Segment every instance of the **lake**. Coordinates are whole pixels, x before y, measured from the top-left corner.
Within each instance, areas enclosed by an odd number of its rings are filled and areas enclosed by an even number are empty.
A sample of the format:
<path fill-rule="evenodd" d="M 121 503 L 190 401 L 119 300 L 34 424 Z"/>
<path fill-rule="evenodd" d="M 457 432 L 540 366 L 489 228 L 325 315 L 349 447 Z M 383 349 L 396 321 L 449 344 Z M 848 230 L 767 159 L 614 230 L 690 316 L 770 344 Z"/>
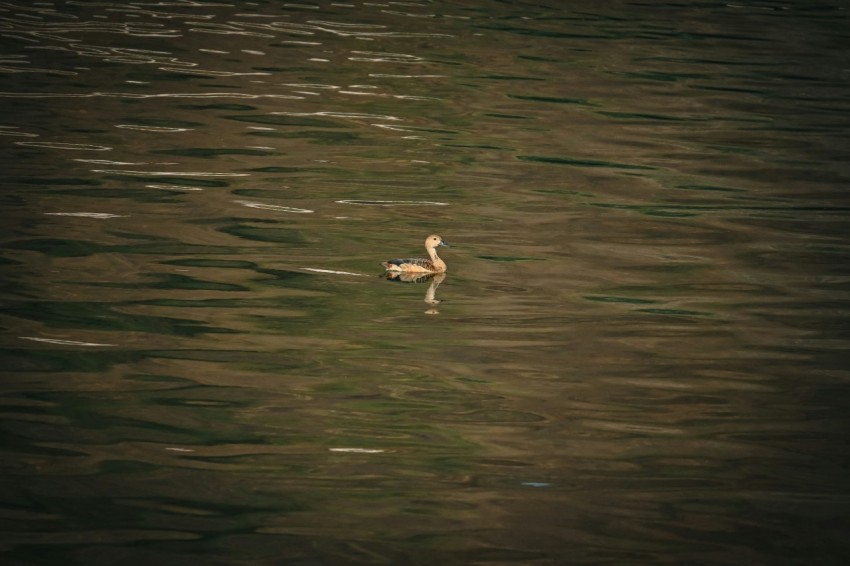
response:
<path fill-rule="evenodd" d="M 850 557 L 850 158 L 850 19 L 846 5 L 825 0 L 758 0 L 753 2 L 529 1 L 228 2 L 187 0 L 111 2 L 60 0 L 0 4 L 1 201 L 0 422 L 0 556 L 5 564 L 612 564 L 846 564 Z M 380 262 L 422 254 L 429 233 L 444 237 L 445 276 L 387 278 Z"/>

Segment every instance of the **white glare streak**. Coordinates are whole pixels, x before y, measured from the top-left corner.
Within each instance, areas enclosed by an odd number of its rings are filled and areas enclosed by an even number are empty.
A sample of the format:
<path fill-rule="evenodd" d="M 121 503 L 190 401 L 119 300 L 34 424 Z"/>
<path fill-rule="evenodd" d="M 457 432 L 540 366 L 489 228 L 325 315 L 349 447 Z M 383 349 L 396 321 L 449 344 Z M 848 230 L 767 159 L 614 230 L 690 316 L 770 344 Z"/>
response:
<path fill-rule="evenodd" d="M 239 177 L 250 176 L 246 173 L 223 173 L 201 172 L 188 172 L 166 171 L 147 171 L 125 170 L 116 170 L 96 169 L 92 172 L 111 174 L 132 175 L 161 176 L 174 176 L 207 177 Z"/>
<path fill-rule="evenodd" d="M 371 73 L 367 76 L 373 77 L 386 78 L 445 78 L 448 76 L 446 75 L 420 74 L 393 74 L 375 73 Z"/>
<path fill-rule="evenodd" d="M 97 92 L 84 94 L 74 93 L 49 93 L 27 92 L 0 92 L 0 98 L 23 98 L 27 99 L 38 98 L 92 98 L 99 97 L 140 99 L 159 98 L 198 98 L 202 99 L 219 98 L 258 99 L 266 98 L 277 99 L 292 99 L 299 100 L 303 97 L 278 94 L 258 94 L 227 92 L 189 93 L 161 93 L 153 94 L 110 92 Z"/>
<path fill-rule="evenodd" d="M 69 340 L 34 337 L 21 336 L 18 338 L 25 340 L 61 345 L 77 346 L 98 347 L 107 347 L 114 346 L 114 344 L 93 343 Z"/>
<path fill-rule="evenodd" d="M 247 207 L 283 212 L 306 214 L 307 213 L 313 213 L 313 210 L 277 205 L 268 204 L 249 201 L 245 201 L 237 200 L 236 203 L 241 204 Z"/>
<path fill-rule="evenodd" d="M 302 268 L 302 270 L 307 271 L 318 273 L 335 274 L 355 276 L 365 276 L 362 274 L 351 272 L 342 271 L 325 269 L 315 268 Z"/>
<path fill-rule="evenodd" d="M 120 215 L 108 213 L 86 212 L 55 212 L 53 213 L 44 213 L 45 215 L 58 216 L 83 217 L 102 219 L 126 217 L 125 215 Z"/>
<path fill-rule="evenodd" d="M 193 130 L 190 128 L 164 127 L 136 125 L 119 124 L 114 127 L 125 129 L 145 131 L 158 132 L 181 132 Z"/>
<path fill-rule="evenodd" d="M 94 144 L 83 144 L 54 142 L 42 142 L 20 141 L 18 142 L 13 142 L 17 145 L 36 147 L 43 147 L 55 149 L 77 150 L 86 151 L 107 151 L 113 149 L 112 147 Z"/>
<path fill-rule="evenodd" d="M 343 204 L 374 206 L 448 206 L 450 203 L 434 201 L 413 201 L 391 200 L 371 200 L 349 199 L 335 201 L 338 203 Z"/>
<path fill-rule="evenodd" d="M 177 185 L 153 184 L 144 185 L 148 188 L 176 191 L 203 191 L 203 188 L 187 186 Z"/>
<path fill-rule="evenodd" d="M 384 115 L 361 113 L 348 113 L 340 112 L 321 111 L 317 112 L 272 112 L 269 114 L 276 115 L 299 116 L 320 116 L 341 118 L 362 119 L 380 119 L 394 121 L 400 121 L 401 119 L 397 117 L 389 115 Z"/>

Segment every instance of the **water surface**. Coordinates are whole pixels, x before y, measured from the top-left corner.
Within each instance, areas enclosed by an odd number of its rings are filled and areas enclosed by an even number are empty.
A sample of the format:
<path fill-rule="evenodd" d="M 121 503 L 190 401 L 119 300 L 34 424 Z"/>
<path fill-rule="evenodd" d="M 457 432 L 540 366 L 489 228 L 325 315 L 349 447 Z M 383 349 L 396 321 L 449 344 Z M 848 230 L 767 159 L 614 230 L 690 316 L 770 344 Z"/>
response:
<path fill-rule="evenodd" d="M 0 5 L 2 142 L 2 410 L 2 557 L 8 564 L 77 563 L 340 564 L 844 564 L 848 556 L 848 371 L 850 275 L 848 128 L 848 15 L 840 2 L 787 0 L 743 3 L 554 2 L 175 2 L 13 2 Z M 419 282 L 387 281 L 379 261 L 419 253 L 430 232 L 451 241 L 446 278 Z"/>

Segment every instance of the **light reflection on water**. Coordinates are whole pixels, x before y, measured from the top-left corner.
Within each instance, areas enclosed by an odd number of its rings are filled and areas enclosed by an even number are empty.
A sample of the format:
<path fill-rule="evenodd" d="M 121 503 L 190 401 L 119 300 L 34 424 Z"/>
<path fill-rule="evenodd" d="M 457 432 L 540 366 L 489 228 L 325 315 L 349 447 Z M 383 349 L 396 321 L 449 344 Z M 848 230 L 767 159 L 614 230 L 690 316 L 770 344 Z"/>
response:
<path fill-rule="evenodd" d="M 239 561 L 255 563 L 839 563 L 846 554 L 847 307 L 848 289 L 847 115 L 847 11 L 827 2 L 694 5 L 394 2 L 234 6 L 180 1 L 168 5 L 68 2 L 0 7 L 3 168 L 2 467 L 8 479 L 0 505 L 3 558 L 24 563 Z M 419 251 L 423 236 L 436 231 L 451 241 L 448 276 L 418 281 L 387 281 L 379 262 Z"/>

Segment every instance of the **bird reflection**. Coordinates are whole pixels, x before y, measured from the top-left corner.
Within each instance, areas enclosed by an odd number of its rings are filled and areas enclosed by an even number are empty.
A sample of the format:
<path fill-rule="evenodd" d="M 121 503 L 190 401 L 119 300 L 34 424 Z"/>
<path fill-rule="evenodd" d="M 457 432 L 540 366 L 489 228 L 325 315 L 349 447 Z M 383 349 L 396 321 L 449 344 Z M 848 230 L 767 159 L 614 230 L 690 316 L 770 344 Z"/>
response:
<path fill-rule="evenodd" d="M 436 296 L 436 291 L 439 286 L 446 278 L 446 273 L 432 273 L 428 274 L 401 272 L 386 272 L 386 279 L 392 281 L 406 283 L 421 283 L 430 282 L 425 294 L 424 302 L 432 307 L 425 311 L 426 314 L 438 314 L 439 310 L 436 308 L 441 302 Z"/>

